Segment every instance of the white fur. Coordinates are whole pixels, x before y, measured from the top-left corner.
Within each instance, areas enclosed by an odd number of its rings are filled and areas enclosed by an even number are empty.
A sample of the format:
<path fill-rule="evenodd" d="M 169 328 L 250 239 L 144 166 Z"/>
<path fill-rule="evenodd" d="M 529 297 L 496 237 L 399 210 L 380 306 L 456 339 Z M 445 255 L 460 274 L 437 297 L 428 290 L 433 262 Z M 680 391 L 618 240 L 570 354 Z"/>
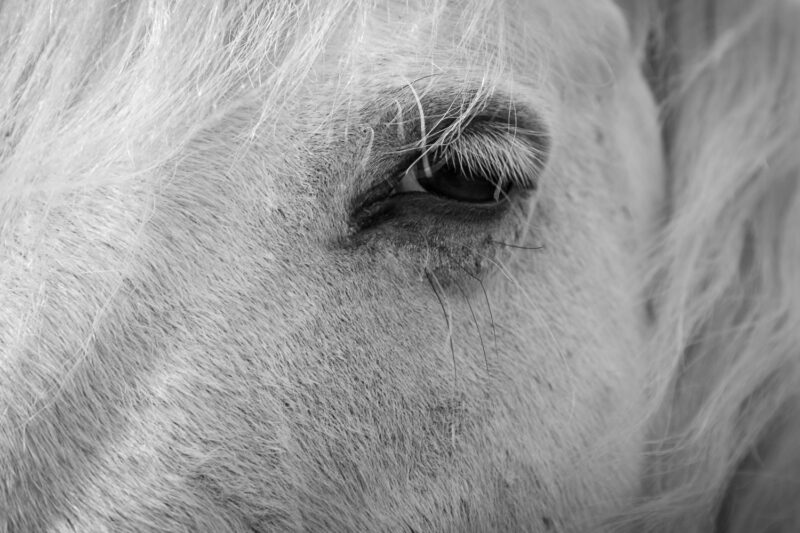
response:
<path fill-rule="evenodd" d="M 369 2 L 32 2 L 13 0 L 0 4 L 0 369 L 0 531 L 559 530 L 746 531 L 780 518 L 782 531 L 796 530 L 799 457 L 790 444 L 797 438 L 800 308 L 799 191 L 800 88 L 798 3 L 788 0 L 667 2 L 552 0 Z M 536 196 L 498 223 L 468 227 L 436 212 L 364 232 L 351 222 L 352 202 L 389 168 L 392 155 L 430 147 L 428 113 L 449 104 L 458 118 L 438 139 L 438 146 L 458 146 L 466 166 L 492 169 L 509 181 L 546 161 Z M 497 94 L 533 111 L 549 141 L 545 153 L 529 152 L 517 137 L 457 137 Z"/>

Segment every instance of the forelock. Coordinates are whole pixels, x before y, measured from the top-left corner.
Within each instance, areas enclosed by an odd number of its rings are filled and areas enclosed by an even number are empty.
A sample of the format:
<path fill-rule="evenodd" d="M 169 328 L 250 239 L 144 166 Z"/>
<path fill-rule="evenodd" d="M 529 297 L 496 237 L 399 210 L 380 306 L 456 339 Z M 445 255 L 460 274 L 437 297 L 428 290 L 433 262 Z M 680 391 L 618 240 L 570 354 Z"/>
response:
<path fill-rule="evenodd" d="M 344 93 L 364 81 L 363 61 L 406 61 L 435 71 L 437 59 L 436 43 L 446 26 L 459 27 L 458 40 L 446 53 L 460 54 L 464 69 L 490 86 L 499 74 L 488 71 L 503 62 L 502 15 L 493 11 L 494 3 L 471 1 L 455 10 L 451 4 L 440 0 L 367 4 L 345 0 L 309 2 L 287 1 L 146 2 L 28 2 L 21 0 L 2 3 L 0 10 L 0 68 L 5 74 L 0 83 L 0 181 L 6 190 L 25 191 L 106 183 L 147 172 L 173 157 L 194 134 L 244 101 L 255 102 L 262 108 L 261 121 L 274 117 L 310 77 L 326 75 L 334 80 L 332 90 Z M 404 35 L 391 55 L 364 57 L 362 42 Z"/>

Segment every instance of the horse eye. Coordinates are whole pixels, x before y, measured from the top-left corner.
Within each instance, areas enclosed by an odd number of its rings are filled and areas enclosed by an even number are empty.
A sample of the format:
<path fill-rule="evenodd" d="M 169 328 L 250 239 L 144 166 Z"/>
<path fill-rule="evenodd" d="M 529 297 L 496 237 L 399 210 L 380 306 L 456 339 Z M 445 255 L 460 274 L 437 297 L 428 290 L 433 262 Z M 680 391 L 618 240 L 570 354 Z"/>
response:
<path fill-rule="evenodd" d="M 511 183 L 504 183 L 500 180 L 481 172 L 466 168 L 453 159 L 441 159 L 430 162 L 420 157 L 418 161 L 407 170 L 396 189 L 396 193 L 424 192 L 445 198 L 461 202 L 479 204 L 498 203 L 506 198 L 511 188 Z"/>

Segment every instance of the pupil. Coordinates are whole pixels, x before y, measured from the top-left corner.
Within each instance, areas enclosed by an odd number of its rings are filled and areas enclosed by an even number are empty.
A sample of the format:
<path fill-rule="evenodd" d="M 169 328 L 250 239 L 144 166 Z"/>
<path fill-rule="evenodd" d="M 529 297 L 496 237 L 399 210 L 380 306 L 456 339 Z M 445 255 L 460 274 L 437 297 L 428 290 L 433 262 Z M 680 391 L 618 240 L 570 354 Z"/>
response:
<path fill-rule="evenodd" d="M 418 182 L 421 187 L 434 194 L 459 201 L 474 203 L 492 203 L 502 200 L 510 189 L 510 184 L 501 187 L 501 191 L 496 201 L 495 197 L 497 188 L 496 182 L 482 175 L 475 175 L 461 169 L 450 163 L 445 163 L 434 170 L 430 178 L 418 178 Z"/>

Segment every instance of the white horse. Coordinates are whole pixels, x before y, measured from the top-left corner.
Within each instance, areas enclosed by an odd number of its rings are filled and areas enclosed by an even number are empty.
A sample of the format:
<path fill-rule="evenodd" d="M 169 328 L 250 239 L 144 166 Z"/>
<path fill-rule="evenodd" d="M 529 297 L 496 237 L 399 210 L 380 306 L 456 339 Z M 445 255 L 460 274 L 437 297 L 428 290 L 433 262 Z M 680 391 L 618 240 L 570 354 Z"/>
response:
<path fill-rule="evenodd" d="M 4 0 L 0 10 L 0 531 L 660 531 L 797 531 L 800 525 L 800 251 L 800 4 L 795 0 L 372 0 L 207 0 Z"/>

